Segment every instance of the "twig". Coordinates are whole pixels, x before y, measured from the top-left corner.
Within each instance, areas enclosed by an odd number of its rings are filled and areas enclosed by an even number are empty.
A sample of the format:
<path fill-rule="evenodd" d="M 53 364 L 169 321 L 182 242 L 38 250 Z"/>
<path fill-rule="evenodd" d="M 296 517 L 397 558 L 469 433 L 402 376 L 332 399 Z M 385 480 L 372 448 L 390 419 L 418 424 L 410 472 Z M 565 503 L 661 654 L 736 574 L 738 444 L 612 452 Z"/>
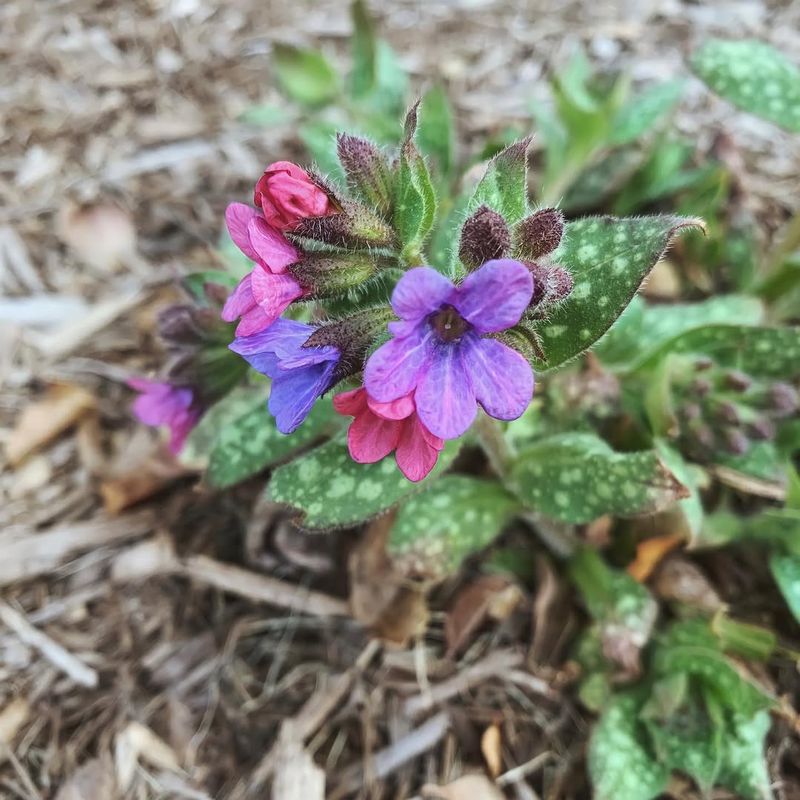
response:
<path fill-rule="evenodd" d="M 536 771 L 554 756 L 553 751 L 545 751 L 526 762 L 513 768 L 498 776 L 495 782 L 501 786 L 506 786 L 521 781 L 531 774 Z"/>
<path fill-rule="evenodd" d="M 428 691 L 411 697 L 406 700 L 403 707 L 405 715 L 409 717 L 414 717 L 459 694 L 466 692 L 471 688 L 489 678 L 497 676 L 522 665 L 523 661 L 523 654 L 508 650 L 501 650 L 493 653 L 481 661 L 472 665 L 453 677 L 434 686 Z"/>
<path fill-rule="evenodd" d="M 729 467 L 721 466 L 715 466 L 712 471 L 720 482 L 739 491 L 756 496 L 783 502 L 786 498 L 786 487 L 781 484 L 747 475 Z"/>
<path fill-rule="evenodd" d="M 216 561 L 206 556 L 199 555 L 186 558 L 181 573 L 195 580 L 209 584 L 223 591 L 244 596 L 254 600 L 290 609 L 299 613 L 321 616 L 346 616 L 350 613 L 345 601 L 321 593 L 303 589 L 296 585 Z"/>
<path fill-rule="evenodd" d="M 31 625 L 25 616 L 0 599 L 0 621 L 15 632 L 21 641 L 35 648 L 48 660 L 65 673 L 77 683 L 90 688 L 96 687 L 98 683 L 98 677 L 97 672 L 38 629 Z"/>
<path fill-rule="evenodd" d="M 450 717 L 445 711 L 436 715 L 388 747 L 375 754 L 372 760 L 370 775 L 375 780 L 383 779 L 413 759 L 431 749 L 443 738 L 450 726 Z M 359 764 L 348 770 L 342 778 L 336 789 L 331 796 L 331 800 L 344 796 L 362 787 L 364 778 L 364 767 Z"/>

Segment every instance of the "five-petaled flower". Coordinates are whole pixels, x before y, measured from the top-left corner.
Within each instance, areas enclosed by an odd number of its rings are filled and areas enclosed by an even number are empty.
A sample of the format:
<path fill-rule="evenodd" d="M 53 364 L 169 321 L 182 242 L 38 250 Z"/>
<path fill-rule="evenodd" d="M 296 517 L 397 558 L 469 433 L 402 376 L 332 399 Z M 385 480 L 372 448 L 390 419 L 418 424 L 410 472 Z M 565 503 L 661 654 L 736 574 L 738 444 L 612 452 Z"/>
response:
<path fill-rule="evenodd" d="M 257 263 L 254 269 L 243 278 L 228 298 L 221 315 L 223 320 L 230 322 L 240 320 L 235 332 L 239 336 L 247 336 L 261 331 L 270 326 L 294 300 L 302 296 L 304 292 L 297 280 L 286 270 L 300 259 L 300 253 L 279 231 L 270 226 L 258 210 L 241 203 L 231 203 L 226 210 L 226 223 L 232 240 L 247 257 Z"/>
<path fill-rule="evenodd" d="M 267 408 L 275 418 L 278 430 L 285 434 L 292 433 L 307 417 L 318 397 L 329 389 L 340 357 L 339 349 L 331 345 L 302 347 L 315 330 L 314 326 L 287 319 L 279 319 L 264 331 L 246 337 L 238 337 L 229 345 L 230 349 L 242 356 L 255 369 L 273 379 Z"/>
<path fill-rule="evenodd" d="M 170 431 L 169 449 L 174 454 L 179 453 L 188 435 L 202 415 L 202 410 L 197 404 L 194 391 L 189 387 L 134 377 L 127 381 L 129 387 L 141 393 L 132 406 L 134 414 L 142 423 L 151 426 L 167 426 Z"/>
<path fill-rule="evenodd" d="M 358 463 L 373 463 L 379 461 L 394 451 L 397 464 L 403 474 L 410 480 L 416 482 L 425 478 L 435 465 L 439 454 L 444 445 L 444 441 L 430 432 L 422 423 L 417 415 L 413 398 L 410 394 L 391 402 L 383 403 L 374 400 L 363 387 L 336 395 L 333 399 L 334 408 L 341 414 L 355 417 L 348 430 L 348 446 L 351 457 Z"/>
<path fill-rule="evenodd" d="M 267 223 L 279 231 L 291 231 L 300 220 L 310 217 L 326 216 L 332 209 L 329 197 L 320 187 L 315 184 L 304 170 L 291 162 L 280 161 L 269 165 L 257 183 L 254 192 L 254 204 L 262 210 Z"/>
<path fill-rule="evenodd" d="M 534 381 L 530 365 L 522 355 L 498 340 L 486 335 L 506 330 L 518 322 L 529 303 L 533 292 L 533 280 L 529 271 L 521 262 L 501 259 L 487 262 L 457 286 L 431 267 L 416 267 L 403 275 L 394 289 L 391 304 L 400 321 L 388 323 L 393 337 L 370 356 L 365 367 L 364 382 L 369 396 L 381 403 L 390 403 L 413 393 L 417 412 L 422 423 L 431 433 L 443 439 L 460 437 L 473 423 L 479 403 L 488 415 L 501 420 L 517 419 L 525 411 L 532 397 Z"/>

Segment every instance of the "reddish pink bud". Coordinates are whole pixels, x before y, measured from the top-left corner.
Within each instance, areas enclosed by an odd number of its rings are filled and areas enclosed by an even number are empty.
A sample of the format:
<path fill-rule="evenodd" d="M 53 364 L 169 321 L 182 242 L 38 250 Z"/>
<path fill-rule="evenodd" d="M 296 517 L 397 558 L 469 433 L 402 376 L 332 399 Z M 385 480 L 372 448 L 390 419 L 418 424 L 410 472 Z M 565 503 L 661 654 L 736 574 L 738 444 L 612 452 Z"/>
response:
<path fill-rule="evenodd" d="M 290 162 L 280 161 L 269 165 L 256 185 L 254 193 L 254 204 L 262 209 L 266 221 L 273 227 L 281 231 L 290 231 L 304 218 L 324 216 L 332 211 L 331 204 L 328 196 L 310 177 L 303 169 Z"/>

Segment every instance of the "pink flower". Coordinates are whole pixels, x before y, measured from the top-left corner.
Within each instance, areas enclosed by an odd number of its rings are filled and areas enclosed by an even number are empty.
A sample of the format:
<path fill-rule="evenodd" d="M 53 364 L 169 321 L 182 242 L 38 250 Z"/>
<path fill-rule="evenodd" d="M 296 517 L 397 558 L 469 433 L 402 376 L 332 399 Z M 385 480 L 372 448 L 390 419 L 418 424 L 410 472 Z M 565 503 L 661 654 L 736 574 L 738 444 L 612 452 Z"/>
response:
<path fill-rule="evenodd" d="M 280 232 L 290 230 L 302 219 L 327 215 L 332 210 L 328 195 L 314 183 L 306 172 L 292 162 L 280 161 L 268 166 L 256 185 L 254 192 L 254 204 L 262 209 L 266 221 Z"/>
<path fill-rule="evenodd" d="M 358 463 L 375 463 L 394 451 L 397 464 L 403 474 L 411 481 L 418 482 L 428 475 L 435 465 L 444 444 L 442 439 L 431 434 L 418 418 L 412 393 L 388 403 L 378 402 L 368 395 L 366 389 L 361 388 L 339 394 L 333 398 L 334 407 L 338 413 L 355 417 L 348 431 L 348 446 L 351 457 Z"/>
<path fill-rule="evenodd" d="M 300 253 L 280 232 L 268 225 L 258 210 L 241 203 L 231 203 L 226 210 L 226 222 L 231 239 L 247 257 L 256 262 L 256 267 L 240 281 L 224 305 L 221 315 L 222 319 L 229 322 L 240 319 L 236 332 L 237 336 L 245 336 L 257 333 L 269 327 L 293 301 L 303 295 L 304 291 L 296 279 L 286 270 L 300 260 Z"/>
<path fill-rule="evenodd" d="M 180 452 L 188 435 L 203 414 L 195 401 L 194 393 L 191 388 L 175 386 L 168 383 L 152 381 L 142 378 L 132 378 L 127 381 L 129 387 L 141 393 L 133 405 L 133 412 L 139 421 L 149 426 L 167 426 L 170 430 L 170 450 L 174 455 Z"/>

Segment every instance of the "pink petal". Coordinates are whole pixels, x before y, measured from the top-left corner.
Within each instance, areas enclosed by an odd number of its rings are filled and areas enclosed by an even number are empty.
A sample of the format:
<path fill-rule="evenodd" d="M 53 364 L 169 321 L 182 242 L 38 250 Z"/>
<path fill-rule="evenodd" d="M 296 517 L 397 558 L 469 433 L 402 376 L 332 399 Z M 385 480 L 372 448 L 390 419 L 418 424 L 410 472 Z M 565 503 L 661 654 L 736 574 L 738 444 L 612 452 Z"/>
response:
<path fill-rule="evenodd" d="M 396 314 L 404 319 L 413 320 L 418 320 L 439 309 L 450 297 L 455 292 L 455 288 L 451 281 L 443 275 L 430 267 L 416 267 L 405 273 L 400 279 L 394 288 L 391 301 L 392 307 Z"/>
<path fill-rule="evenodd" d="M 460 285 L 452 302 L 464 318 L 472 324 L 481 333 L 502 331 L 517 323 L 530 302 L 533 291 L 533 279 L 529 270 L 519 262 L 506 259 L 490 260 L 468 276 Z"/>
<path fill-rule="evenodd" d="M 418 376 L 429 356 L 431 333 L 420 326 L 409 337 L 392 339 L 381 346 L 367 360 L 364 373 L 364 385 L 370 397 L 379 402 L 389 403 L 405 396 L 412 392 L 417 384 Z"/>
<path fill-rule="evenodd" d="M 415 415 L 405 422 L 396 451 L 396 461 L 402 473 L 411 481 L 418 482 L 427 476 L 435 465 L 440 451 L 443 446 L 443 440 L 434 437 L 434 441 L 438 442 L 438 447 L 432 445 L 429 441 L 429 433 Z"/>
<path fill-rule="evenodd" d="M 225 217 L 228 230 L 232 240 L 247 257 L 254 261 L 258 261 L 258 255 L 251 244 L 248 229 L 250 222 L 256 218 L 260 218 L 260 212 L 253 208 L 241 203 L 230 203 L 225 212 Z"/>
<path fill-rule="evenodd" d="M 488 414 L 496 419 L 507 420 L 516 419 L 522 415 L 531 401 L 534 385 L 533 371 L 525 358 L 514 350 L 497 340 L 485 338 L 464 347 L 464 362 L 477 400 Z"/>
<path fill-rule="evenodd" d="M 227 322 L 232 322 L 240 317 L 256 305 L 253 295 L 251 284 L 251 279 L 252 273 L 248 273 L 239 283 L 227 299 L 224 305 L 220 317 Z M 255 269 L 261 269 L 259 266 Z"/>
<path fill-rule="evenodd" d="M 380 402 L 371 397 L 367 396 L 367 400 L 370 410 L 381 418 L 392 420 L 400 420 L 408 417 L 415 412 L 415 406 L 412 393 L 391 402 Z"/>
<path fill-rule="evenodd" d="M 355 418 L 348 431 L 348 446 L 351 457 L 358 463 L 374 463 L 382 459 L 394 450 L 399 440 L 403 425 L 401 421 L 385 420 L 367 410 Z"/>
<path fill-rule="evenodd" d="M 355 416 L 367 410 L 367 395 L 366 390 L 361 387 L 353 390 L 343 392 L 333 397 L 333 405 L 335 410 L 342 415 Z"/>
<path fill-rule="evenodd" d="M 456 439 L 468 430 L 475 418 L 477 410 L 474 394 L 462 360 L 461 346 L 455 345 L 438 347 L 419 380 L 415 395 L 415 400 L 419 417 L 423 424 L 435 435 L 444 439 Z"/>
<path fill-rule="evenodd" d="M 299 256 L 298 252 L 286 238 L 277 230 L 271 226 L 262 217 L 254 217 L 248 227 L 248 233 L 251 245 L 259 260 L 273 273 L 283 273 L 291 265 L 298 262 Z"/>
<path fill-rule="evenodd" d="M 268 314 L 259 305 L 255 305 L 249 310 L 242 315 L 235 331 L 237 337 L 254 335 L 263 331 L 271 325 L 274 321 L 275 317 Z"/>
<path fill-rule="evenodd" d="M 287 307 L 296 299 L 303 295 L 303 290 L 294 278 L 288 274 L 274 274 L 262 269 L 255 269 L 252 274 L 252 287 L 254 299 L 260 308 L 273 320 L 280 316 Z"/>

